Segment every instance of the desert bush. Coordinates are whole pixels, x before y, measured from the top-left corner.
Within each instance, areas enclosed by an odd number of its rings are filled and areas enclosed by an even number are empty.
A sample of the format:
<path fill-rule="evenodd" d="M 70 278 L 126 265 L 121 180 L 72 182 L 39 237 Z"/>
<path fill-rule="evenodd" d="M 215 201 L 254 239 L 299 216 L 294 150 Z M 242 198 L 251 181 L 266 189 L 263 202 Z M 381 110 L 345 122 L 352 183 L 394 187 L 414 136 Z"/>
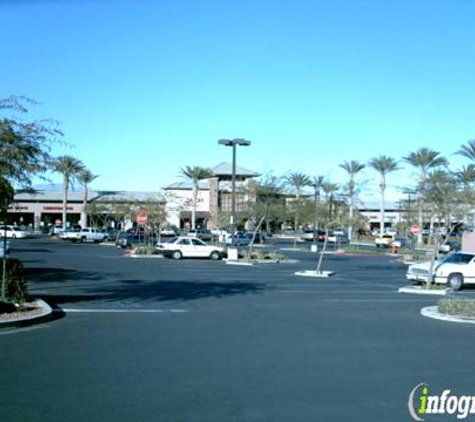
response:
<path fill-rule="evenodd" d="M 16 304 L 22 304 L 26 301 L 27 295 L 27 285 L 25 280 L 25 276 L 24 267 L 21 261 L 17 259 L 7 259 L 5 283 L 6 281 L 5 290 L 5 294 L 7 302 L 12 302 Z"/>
<path fill-rule="evenodd" d="M 463 316 L 470 317 L 475 317 L 475 300 L 463 299 L 441 299 L 438 303 L 438 311 L 443 314 Z"/>

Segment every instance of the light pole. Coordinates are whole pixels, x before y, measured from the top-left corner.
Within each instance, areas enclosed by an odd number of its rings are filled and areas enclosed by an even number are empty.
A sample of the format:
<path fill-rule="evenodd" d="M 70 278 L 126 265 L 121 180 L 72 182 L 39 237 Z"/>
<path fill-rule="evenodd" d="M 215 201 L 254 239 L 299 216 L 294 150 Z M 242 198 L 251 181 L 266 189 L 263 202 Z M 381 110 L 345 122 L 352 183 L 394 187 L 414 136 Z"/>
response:
<path fill-rule="evenodd" d="M 234 240 L 236 225 L 236 197 L 235 193 L 236 187 L 236 146 L 248 146 L 252 143 L 247 140 L 239 138 L 234 139 L 220 139 L 217 143 L 221 145 L 233 147 L 232 156 L 232 199 L 231 220 L 232 242 L 234 245 Z"/>

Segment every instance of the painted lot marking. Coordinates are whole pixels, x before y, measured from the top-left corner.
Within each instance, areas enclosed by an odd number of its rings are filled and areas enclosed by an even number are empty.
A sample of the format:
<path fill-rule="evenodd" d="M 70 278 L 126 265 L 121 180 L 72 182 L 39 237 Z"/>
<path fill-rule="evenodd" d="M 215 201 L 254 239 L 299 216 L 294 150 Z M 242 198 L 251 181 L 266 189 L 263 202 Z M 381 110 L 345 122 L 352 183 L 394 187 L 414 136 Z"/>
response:
<path fill-rule="evenodd" d="M 54 312 L 79 313 L 187 313 L 188 311 L 184 309 L 104 309 L 99 308 L 93 309 L 66 308 L 63 308 L 58 310 L 54 310 Z"/>

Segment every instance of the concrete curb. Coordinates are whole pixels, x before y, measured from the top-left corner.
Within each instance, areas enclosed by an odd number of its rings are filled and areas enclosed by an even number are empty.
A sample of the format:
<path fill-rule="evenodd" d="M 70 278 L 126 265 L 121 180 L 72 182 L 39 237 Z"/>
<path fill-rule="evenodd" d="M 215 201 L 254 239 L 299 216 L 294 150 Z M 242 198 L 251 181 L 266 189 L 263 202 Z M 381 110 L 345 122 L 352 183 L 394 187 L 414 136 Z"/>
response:
<path fill-rule="evenodd" d="M 334 274 L 334 272 L 332 271 L 322 271 L 318 272 L 314 270 L 305 270 L 303 271 L 299 271 L 294 273 L 295 276 L 305 277 L 318 278 L 328 278 Z"/>
<path fill-rule="evenodd" d="M 422 308 L 420 312 L 422 316 L 433 319 L 440 320 L 448 322 L 464 323 L 471 324 L 475 324 L 475 318 L 452 315 L 443 314 L 438 312 L 438 306 L 431 306 Z"/>
<path fill-rule="evenodd" d="M 164 257 L 165 256 L 156 254 L 157 255 L 146 255 L 135 254 L 131 254 L 127 255 L 128 258 L 141 259 L 139 258 L 148 259 L 164 259 Z"/>
<path fill-rule="evenodd" d="M 436 290 L 438 289 L 425 289 L 420 286 L 408 286 L 406 287 L 402 287 L 398 289 L 398 292 L 401 293 L 415 294 L 424 295 L 429 295 L 444 296 L 452 292 L 452 289 Z"/>
<path fill-rule="evenodd" d="M 40 299 L 36 299 L 35 301 L 37 305 L 41 310 L 39 314 L 30 315 L 26 315 L 13 320 L 4 321 L 0 321 L 0 329 L 5 328 L 19 327 L 23 327 L 35 324 L 46 322 L 54 319 L 54 315 L 53 310 L 46 302 Z"/>

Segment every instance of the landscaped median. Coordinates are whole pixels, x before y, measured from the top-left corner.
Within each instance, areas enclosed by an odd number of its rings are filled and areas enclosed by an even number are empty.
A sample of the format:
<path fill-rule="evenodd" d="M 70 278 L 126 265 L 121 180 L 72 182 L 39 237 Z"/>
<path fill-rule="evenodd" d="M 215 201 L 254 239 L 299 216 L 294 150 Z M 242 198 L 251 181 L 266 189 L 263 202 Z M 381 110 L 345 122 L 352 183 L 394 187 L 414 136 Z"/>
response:
<path fill-rule="evenodd" d="M 2 279 L 1 286 L 2 296 L 0 300 L 0 328 L 6 327 L 28 325 L 38 322 L 41 322 L 51 317 L 52 313 L 51 307 L 41 299 L 32 299 L 28 298 L 27 289 L 23 264 L 17 259 L 9 259 L 6 262 L 4 277 L 2 271 Z"/>
<path fill-rule="evenodd" d="M 440 300 L 436 306 L 426 307 L 421 310 L 421 315 L 426 317 L 445 321 L 454 322 L 475 324 L 475 300 L 465 299 L 444 298 Z"/>
<path fill-rule="evenodd" d="M 228 257 L 225 262 L 229 265 L 244 265 L 267 264 L 290 263 L 295 263 L 299 261 L 289 259 L 284 255 L 276 252 L 260 251 L 253 251 L 249 258 L 248 253 L 244 252 L 239 252 L 237 255 L 237 259 L 228 251 Z"/>

